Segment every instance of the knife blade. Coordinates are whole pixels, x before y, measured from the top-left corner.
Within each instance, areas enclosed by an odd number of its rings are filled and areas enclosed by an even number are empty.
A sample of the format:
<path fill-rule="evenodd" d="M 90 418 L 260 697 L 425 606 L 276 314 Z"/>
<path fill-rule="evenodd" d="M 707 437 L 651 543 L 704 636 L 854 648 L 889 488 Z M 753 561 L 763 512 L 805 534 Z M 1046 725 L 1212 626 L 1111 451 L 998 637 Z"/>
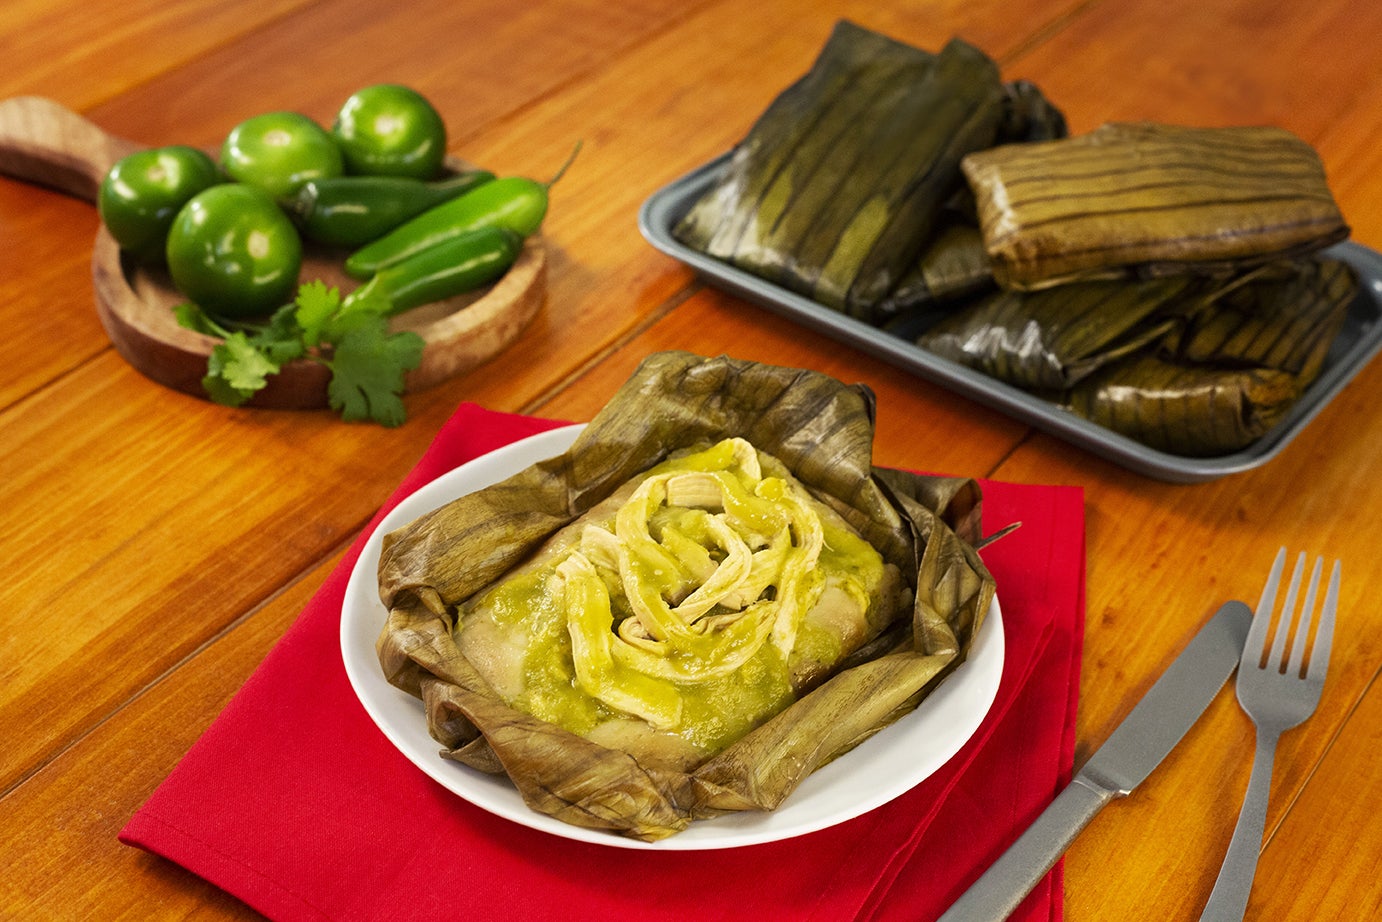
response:
<path fill-rule="evenodd" d="M 1069 784 L 1006 852 L 941 916 L 939 922 L 993 922 L 1007 918 L 1042 877 L 1050 870 L 1079 833 L 1108 802 L 1131 793 L 1167 756 L 1217 695 L 1240 660 L 1252 617 L 1251 609 L 1242 602 L 1230 601 L 1207 622 Z"/>

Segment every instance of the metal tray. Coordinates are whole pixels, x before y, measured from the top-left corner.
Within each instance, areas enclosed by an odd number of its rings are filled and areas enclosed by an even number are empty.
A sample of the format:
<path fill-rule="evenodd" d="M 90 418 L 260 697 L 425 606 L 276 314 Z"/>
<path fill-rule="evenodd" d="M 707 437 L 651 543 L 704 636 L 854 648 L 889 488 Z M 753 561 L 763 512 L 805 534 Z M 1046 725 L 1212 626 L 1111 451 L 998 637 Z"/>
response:
<path fill-rule="evenodd" d="M 1352 265 L 1360 277 L 1360 291 L 1327 357 L 1322 373 L 1278 424 L 1248 448 L 1235 453 L 1207 458 L 1183 456 L 1159 451 L 1079 417 L 1027 392 L 935 355 L 911 343 L 683 245 L 672 237 L 672 228 L 714 181 L 728 153 L 665 185 L 645 201 L 638 216 L 640 231 L 654 247 L 695 269 L 712 284 L 1006 414 L 1145 476 L 1176 483 L 1199 483 L 1260 466 L 1280 452 L 1382 347 L 1382 254 L 1352 242 L 1340 243 L 1325 252 Z"/>

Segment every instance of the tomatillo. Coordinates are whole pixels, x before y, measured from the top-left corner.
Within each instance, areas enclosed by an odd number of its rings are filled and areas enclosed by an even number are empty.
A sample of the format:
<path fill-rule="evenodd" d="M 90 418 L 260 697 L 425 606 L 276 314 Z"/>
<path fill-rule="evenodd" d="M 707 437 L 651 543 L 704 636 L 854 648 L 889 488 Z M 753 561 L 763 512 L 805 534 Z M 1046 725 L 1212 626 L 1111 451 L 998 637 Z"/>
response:
<path fill-rule="evenodd" d="M 447 135 L 442 117 L 425 97 L 408 87 L 395 84 L 378 84 L 359 90 L 346 100 L 335 119 L 332 132 L 344 156 L 347 172 L 365 175 L 401 176 L 426 180 L 435 178 L 440 171 L 446 151 Z"/>
<path fill-rule="evenodd" d="M 167 236 L 166 259 L 173 282 L 182 294 L 212 314 L 238 318 L 267 314 L 290 301 L 297 283 L 302 261 L 302 243 L 294 225 L 268 194 L 257 187 L 241 184 L 223 184 L 210 187 L 193 197 L 177 215 Z"/>
<path fill-rule="evenodd" d="M 340 176 L 345 172 L 342 153 L 331 134 L 307 116 L 294 112 L 271 112 L 249 118 L 233 128 L 222 144 L 221 164 L 226 173 L 235 180 L 260 188 L 276 199 L 287 199 L 304 183 L 310 180 Z"/>
<path fill-rule="evenodd" d="M 143 150 L 130 154 L 114 163 L 103 179 L 97 195 L 98 212 L 104 225 L 121 248 L 145 263 L 158 263 L 164 259 L 166 236 L 176 215 L 186 202 L 199 192 L 221 181 L 217 166 L 209 155 L 192 147 L 174 145 Z"/>

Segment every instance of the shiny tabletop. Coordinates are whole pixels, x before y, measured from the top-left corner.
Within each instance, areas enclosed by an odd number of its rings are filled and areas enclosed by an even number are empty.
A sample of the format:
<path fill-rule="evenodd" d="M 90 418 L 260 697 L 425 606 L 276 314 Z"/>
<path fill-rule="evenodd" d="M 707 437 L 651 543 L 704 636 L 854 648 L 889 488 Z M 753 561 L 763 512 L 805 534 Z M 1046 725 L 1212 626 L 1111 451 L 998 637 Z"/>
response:
<path fill-rule="evenodd" d="M 133 369 L 112 346 L 95 313 L 90 254 L 99 219 L 88 201 L 0 176 L 0 509 L 0 853 L 0 916 L 7 918 L 255 918 L 253 911 L 175 865 L 116 842 L 117 833 L 247 678 L 460 402 L 572 420 L 590 419 L 647 353 L 672 348 L 806 367 L 869 385 L 878 396 L 877 463 L 1005 480 L 1082 486 L 1087 510 L 1087 615 L 1075 768 L 1092 754 L 1208 615 L 1226 598 L 1252 600 L 1279 545 L 1340 557 L 1345 578 L 1331 672 L 1316 716 L 1281 740 L 1251 920 L 1365 919 L 1381 914 L 1382 794 L 1382 618 L 1373 599 L 1382 582 L 1373 518 L 1382 512 L 1382 363 L 1367 365 L 1278 456 L 1259 468 L 1198 484 L 1171 484 L 1136 474 L 717 289 L 646 243 L 636 226 L 639 207 L 656 189 L 732 147 L 777 93 L 808 69 L 835 21 L 844 17 L 930 50 L 958 34 L 999 60 L 1005 77 L 1034 80 L 1082 133 L 1108 121 L 1149 120 L 1188 125 L 1277 124 L 1316 146 L 1357 244 L 1382 250 L 1382 4 L 1337 0 L 930 0 L 861 2 L 570 0 L 371 3 L 360 0 L 21 2 L 0 6 L 0 98 L 42 95 L 139 144 L 215 145 L 240 120 L 267 110 L 292 109 L 327 122 L 350 92 L 371 82 L 406 82 L 434 100 L 451 130 L 451 152 L 504 173 L 546 177 L 580 139 L 580 160 L 556 188 L 544 232 L 550 255 L 546 304 L 515 344 L 489 364 L 406 398 L 407 422 L 397 428 L 344 423 L 327 411 L 230 409 L 159 386 Z M 1197 918 L 1227 846 L 1249 773 L 1253 728 L 1226 690 L 1184 742 L 1132 797 L 1109 806 L 1077 840 L 1065 860 L 1066 917 L 1072 921 Z"/>

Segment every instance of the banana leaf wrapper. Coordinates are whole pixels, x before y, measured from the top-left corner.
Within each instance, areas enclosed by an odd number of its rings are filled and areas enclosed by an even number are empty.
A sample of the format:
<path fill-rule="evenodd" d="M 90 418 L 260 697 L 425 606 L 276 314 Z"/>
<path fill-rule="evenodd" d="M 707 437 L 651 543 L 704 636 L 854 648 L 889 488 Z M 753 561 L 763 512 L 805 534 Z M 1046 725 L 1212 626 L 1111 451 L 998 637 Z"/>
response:
<path fill-rule="evenodd" d="M 1319 155 L 1307 143 L 1287 131 L 1270 127 L 1193 128 L 1146 123 L 1114 123 L 1078 137 L 1021 145 L 1006 145 L 967 155 L 962 168 L 973 192 L 995 276 L 1003 287 L 1029 290 L 1077 280 L 1186 272 L 1218 272 L 1311 253 L 1347 237 L 1349 230 L 1330 191 Z"/>
<path fill-rule="evenodd" d="M 1022 143 L 1057 140 L 1068 136 L 1068 125 L 1062 111 L 1047 98 L 1036 84 L 1027 80 L 1017 80 L 1005 84 L 1006 107 L 1004 120 L 997 139 L 997 144 Z"/>
<path fill-rule="evenodd" d="M 1358 276 L 1346 262 L 1325 258 L 1312 258 L 1265 266 L 1215 300 L 1212 310 L 1201 312 L 1185 328 L 1180 341 L 1172 350 L 1180 361 L 1204 365 L 1262 366 L 1290 372 L 1306 387 L 1316 379 L 1359 291 Z"/>
<path fill-rule="evenodd" d="M 844 21 L 838 23 L 810 71 L 776 98 L 734 150 L 720 178 L 675 226 L 673 234 L 686 245 L 853 316 L 872 320 L 878 304 L 916 261 L 930 237 L 943 207 L 964 185 L 958 164 L 965 154 L 993 145 L 1008 114 L 1008 100 L 996 64 L 975 47 L 954 39 L 935 55 Z"/>
<path fill-rule="evenodd" d="M 1105 366 L 1164 338 L 1183 322 L 1180 316 L 1196 286 L 1186 276 L 1133 281 L 1079 283 L 1033 292 L 1001 290 L 942 320 L 917 339 L 917 344 L 933 353 L 1013 385 L 1034 391 L 1064 391 Z"/>
<path fill-rule="evenodd" d="M 1078 415 L 1156 449 L 1188 457 L 1209 457 L 1231 453 L 1249 446 L 1278 422 L 1302 393 L 1297 377 L 1287 372 L 1264 367 L 1224 368 L 1179 364 L 1148 353 L 1103 370 L 1070 393 L 1066 407 Z"/>
<path fill-rule="evenodd" d="M 1016 80 L 1004 84 L 1004 102 L 1003 117 L 991 146 L 1057 140 L 1068 136 L 1068 126 L 1062 111 L 1047 98 L 1036 84 L 1026 80 Z M 978 221 L 973 193 L 968 183 L 960 179 L 946 206 L 946 211 L 960 218 L 965 223 L 977 228 Z"/>
<path fill-rule="evenodd" d="M 1073 389 L 1066 398 L 1066 409 L 1154 448 L 1186 456 L 1210 457 L 1242 450 L 1266 434 L 1318 376 L 1358 289 L 1356 274 L 1345 263 L 1328 259 L 1308 259 L 1266 267 L 1251 273 L 1243 284 L 1235 285 L 1165 346 L 1109 366 Z"/>
<path fill-rule="evenodd" d="M 978 225 L 955 219 L 940 228 L 925 249 L 915 266 L 904 275 L 897 285 L 880 303 L 880 314 L 887 319 L 877 321 L 881 327 L 905 338 L 913 338 L 941 318 L 949 315 L 978 296 L 996 288 L 988 257 Z"/>
<path fill-rule="evenodd" d="M 423 700 L 429 728 L 444 756 L 510 778 L 530 808 L 573 824 L 649 841 L 673 834 L 697 819 L 738 811 L 775 809 L 806 776 L 916 707 L 967 655 L 994 595 L 994 583 L 978 556 L 981 492 L 972 480 L 919 476 L 872 467 L 873 403 L 867 388 L 846 386 L 819 373 L 671 351 L 650 356 L 565 453 L 431 512 L 384 537 L 379 573 L 381 598 L 390 612 L 376 646 L 389 682 Z M 727 438 L 740 437 L 777 458 L 819 500 L 833 509 L 903 574 L 913 590 L 913 604 L 812 690 L 702 763 L 684 771 L 642 764 L 622 749 L 611 749 L 510 706 L 487 684 L 456 643 L 460 604 L 524 563 L 551 535 L 581 517 L 631 479 L 678 451 Z"/>
<path fill-rule="evenodd" d="M 937 319 L 955 310 L 956 306 L 996 286 L 984 240 L 979 228 L 972 192 L 967 184 L 960 183 L 916 263 L 881 300 L 874 312 L 875 321 L 893 334 L 912 339 Z M 1020 80 L 1005 84 L 1005 115 L 994 144 L 1026 143 L 1059 139 L 1069 135 L 1064 114 L 1030 81 Z"/>

